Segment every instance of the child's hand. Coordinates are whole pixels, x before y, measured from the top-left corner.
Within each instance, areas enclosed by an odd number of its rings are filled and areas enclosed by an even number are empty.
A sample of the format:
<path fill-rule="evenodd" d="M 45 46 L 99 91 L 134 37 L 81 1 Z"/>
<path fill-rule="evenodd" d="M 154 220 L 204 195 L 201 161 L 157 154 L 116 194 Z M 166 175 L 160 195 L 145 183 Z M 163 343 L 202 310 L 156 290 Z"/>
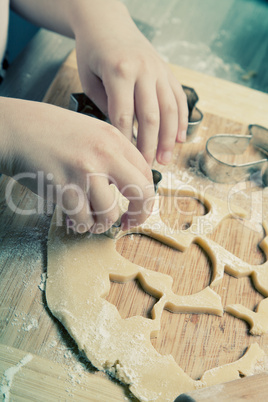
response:
<path fill-rule="evenodd" d="M 137 146 L 149 164 L 153 162 L 155 151 L 158 162 L 165 164 L 170 161 L 175 142 L 185 140 L 188 121 L 188 111 L 186 97 L 180 85 L 172 74 L 168 67 L 159 57 L 152 46 L 136 27 L 124 5 L 119 0 L 77 0 L 73 1 L 59 0 L 11 0 L 10 4 L 13 9 L 36 24 L 40 25 L 76 39 L 77 56 L 79 73 L 84 92 L 97 104 L 104 113 L 108 114 L 112 124 L 122 132 L 127 138 L 131 140 L 134 115 L 138 121 L 138 133 Z"/>
<path fill-rule="evenodd" d="M 6 98 L 0 98 L 0 118 L 1 122 L 0 133 L 0 171 L 10 176 L 21 173 L 19 181 L 38 194 L 62 206 L 71 219 L 75 221 L 77 230 L 81 232 L 88 230 L 99 233 L 107 230 L 118 218 L 118 206 L 113 192 L 109 184 L 113 182 L 130 201 L 128 210 L 122 219 L 123 228 L 127 226 L 135 226 L 142 223 L 150 214 L 154 203 L 154 191 L 151 170 L 139 151 L 114 127 L 96 119 L 47 104 Z M 16 119 L 12 118 L 16 109 Z"/>
<path fill-rule="evenodd" d="M 116 127 L 131 141 L 134 115 L 138 121 L 138 133 L 137 146 L 149 164 L 152 164 L 157 148 L 156 157 L 158 162 L 165 164 L 170 161 L 173 149 L 176 141 L 185 141 L 188 121 L 188 111 L 186 97 L 180 85 L 172 74 L 168 67 L 159 57 L 151 45 L 137 29 L 124 6 L 119 2 L 111 0 L 97 0 L 84 3 L 83 12 L 81 6 L 73 17 L 73 29 L 75 33 L 78 65 L 80 77 L 84 91 L 100 108 L 104 113 L 108 114 L 112 124 Z"/>

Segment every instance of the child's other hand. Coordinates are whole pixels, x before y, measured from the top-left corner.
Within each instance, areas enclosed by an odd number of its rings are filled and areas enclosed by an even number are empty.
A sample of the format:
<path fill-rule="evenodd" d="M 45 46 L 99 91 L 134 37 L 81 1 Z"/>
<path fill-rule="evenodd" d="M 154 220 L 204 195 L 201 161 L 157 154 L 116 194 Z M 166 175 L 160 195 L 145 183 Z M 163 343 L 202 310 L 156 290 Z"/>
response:
<path fill-rule="evenodd" d="M 186 97 L 181 87 L 167 66 L 160 58 L 152 46 L 137 28 L 123 5 L 116 1 L 99 0 L 94 2 L 88 1 L 88 12 L 84 8 L 84 15 L 79 14 L 74 19 L 78 67 L 84 92 L 97 104 L 104 113 L 108 114 L 113 125 L 118 128 L 130 141 L 132 137 L 133 121 L 135 115 L 138 121 L 138 131 L 137 146 L 147 161 L 151 165 L 154 159 L 156 150 L 156 158 L 159 163 L 166 164 L 171 160 L 173 149 L 176 141 L 181 142 L 185 141 L 188 121 L 188 111 Z"/>
<path fill-rule="evenodd" d="M 124 196 L 130 200 L 128 210 L 122 217 L 123 229 L 127 227 L 136 226 L 144 222 L 151 213 L 155 197 L 151 170 L 139 151 L 113 126 L 96 119 L 47 104 L 6 98 L 0 98 L 0 116 L 3 130 L 0 129 L 0 143 L 1 147 L 0 162 L 0 171 L 14 178 L 41 196 L 60 205 L 66 213 L 74 222 L 73 227 L 81 232 L 89 230 L 95 233 L 101 233 L 109 229 L 119 216 L 118 203 L 109 183 L 115 184 Z M 16 109 L 16 119 L 9 117 L 14 115 Z"/>

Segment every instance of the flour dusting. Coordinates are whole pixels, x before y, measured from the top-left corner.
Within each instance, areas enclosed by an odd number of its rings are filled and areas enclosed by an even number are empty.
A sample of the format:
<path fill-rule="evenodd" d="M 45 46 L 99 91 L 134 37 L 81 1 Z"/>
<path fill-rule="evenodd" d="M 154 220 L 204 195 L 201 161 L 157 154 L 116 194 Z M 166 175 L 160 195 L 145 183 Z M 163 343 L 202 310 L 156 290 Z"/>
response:
<path fill-rule="evenodd" d="M 19 372 L 21 368 L 31 361 L 34 357 L 30 354 L 28 354 L 15 366 L 13 366 L 4 371 L 3 377 L 2 380 L 0 387 L 0 391 L 2 394 L 4 401 L 10 401 L 10 393 L 14 376 Z"/>

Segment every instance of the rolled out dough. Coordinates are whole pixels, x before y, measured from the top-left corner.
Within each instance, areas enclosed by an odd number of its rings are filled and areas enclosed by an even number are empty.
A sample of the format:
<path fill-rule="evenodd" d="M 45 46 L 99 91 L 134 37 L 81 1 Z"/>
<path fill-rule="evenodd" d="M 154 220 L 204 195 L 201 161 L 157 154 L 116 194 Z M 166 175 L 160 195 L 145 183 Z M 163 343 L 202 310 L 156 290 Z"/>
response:
<path fill-rule="evenodd" d="M 208 313 L 222 315 L 223 310 L 219 296 L 210 287 L 221 279 L 224 269 L 229 269 L 231 274 L 244 275 L 253 275 L 255 271 L 226 251 L 198 233 L 186 233 L 187 242 L 183 241 L 183 233 L 176 236 L 163 230 L 154 233 L 148 221 L 135 231 L 147 234 L 182 250 L 194 240 L 205 248 L 213 262 L 214 272 L 212 284 L 198 293 L 190 296 L 179 296 L 172 292 L 172 278 L 167 275 L 149 270 L 132 263 L 121 256 L 115 249 L 116 240 L 103 235 L 96 236 L 87 234 L 82 235 L 66 234 L 65 226 L 57 226 L 57 214 L 60 210 L 56 208 L 50 228 L 48 246 L 48 268 L 46 288 L 47 303 L 51 311 L 65 327 L 94 366 L 109 373 L 121 381 L 129 385 L 133 394 L 142 401 L 172 401 L 180 394 L 194 389 L 213 385 L 238 378 L 242 375 L 251 375 L 264 358 L 264 353 L 257 344 L 251 345 L 244 356 L 238 361 L 205 372 L 199 381 L 192 380 L 177 364 L 171 355 L 160 355 L 152 345 L 150 338 L 158 334 L 163 308 L 175 312 Z M 133 279 L 137 279 L 146 292 L 159 299 L 153 308 L 152 319 L 137 316 L 122 319 L 116 307 L 105 299 L 110 289 L 110 281 L 126 282 Z M 210 221 L 213 227 L 228 215 L 221 200 L 217 203 L 212 197 L 207 202 L 209 212 L 207 217 L 200 217 Z M 260 308 L 260 313 L 268 314 L 267 309 Z M 125 233 L 120 233 L 119 237 Z"/>
<path fill-rule="evenodd" d="M 237 218 L 242 218 L 246 216 L 246 211 L 239 206 L 233 205 L 231 210 L 227 202 L 216 198 L 208 194 L 205 195 L 201 192 L 194 188 L 184 189 L 186 188 L 178 189 L 160 187 L 156 196 L 153 212 L 145 222 L 145 223 L 135 228 L 132 228 L 128 231 L 119 231 L 116 236 L 116 240 L 129 233 L 140 233 L 151 237 L 179 250 L 184 251 L 194 240 L 198 236 L 205 232 L 206 235 L 211 234 L 217 225 L 224 219 L 234 216 Z M 199 200 L 207 208 L 207 214 L 200 216 L 194 216 L 192 224 L 188 229 L 184 230 L 174 227 L 167 226 L 161 219 L 160 215 L 159 198 L 161 196 L 178 197 L 191 197 Z M 125 198 L 121 196 L 118 190 L 113 186 L 119 204 L 121 208 L 122 214 L 127 208 L 127 203 Z"/>

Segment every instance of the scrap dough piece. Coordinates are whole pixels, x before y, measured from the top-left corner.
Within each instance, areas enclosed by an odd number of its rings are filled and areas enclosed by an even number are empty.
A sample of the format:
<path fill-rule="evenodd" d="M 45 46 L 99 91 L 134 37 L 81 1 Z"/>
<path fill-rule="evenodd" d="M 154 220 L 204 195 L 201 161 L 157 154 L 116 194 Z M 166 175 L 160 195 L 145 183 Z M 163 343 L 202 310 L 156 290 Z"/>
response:
<path fill-rule="evenodd" d="M 268 332 L 268 297 L 259 303 L 256 309 L 256 312 L 250 310 L 243 305 L 239 304 L 228 305 L 225 310 L 229 313 L 233 315 L 238 318 L 243 319 L 248 322 L 251 328 L 249 332 L 253 335 L 261 335 Z"/>
<path fill-rule="evenodd" d="M 217 383 L 224 382 L 226 369 L 218 369 L 211 377 L 208 370 L 200 381 L 194 381 L 179 367 L 171 355 L 162 355 L 157 352 L 150 342 L 150 337 L 160 329 L 160 320 L 163 308 L 168 308 L 174 311 L 194 311 L 203 302 L 203 310 L 212 303 L 219 301 L 215 292 L 207 288 L 195 295 L 187 296 L 182 299 L 171 291 L 172 279 L 167 275 L 145 269 L 124 259 L 115 249 L 115 241 L 105 236 L 97 236 L 66 234 L 66 229 L 56 225 L 58 208 L 56 208 L 50 229 L 48 245 L 48 265 L 46 289 L 46 296 L 48 305 L 51 311 L 65 327 L 77 343 L 80 350 L 84 352 L 93 365 L 100 370 L 104 370 L 130 386 L 130 390 L 142 401 L 172 401 L 181 393 Z M 122 319 L 116 307 L 105 300 L 110 288 L 110 279 L 127 281 L 136 277 L 145 289 L 159 299 L 154 308 L 153 320 L 138 316 Z M 256 353 L 231 364 L 233 373 L 240 371 L 253 375 L 255 366 L 263 356 L 263 351 L 257 347 Z M 222 310 L 221 303 L 215 309 L 214 313 L 221 314 Z M 192 308 L 189 303 L 189 297 L 193 304 Z"/>
<path fill-rule="evenodd" d="M 215 286 L 223 279 L 224 272 L 237 278 L 248 276 L 251 276 L 254 285 L 257 290 L 266 297 L 268 297 L 268 258 L 264 264 L 254 266 L 245 262 L 210 239 L 203 236 L 195 238 L 195 242 L 206 251 L 213 264 L 213 277 L 210 286 Z M 268 241 L 268 237 L 266 236 L 261 243 L 260 246 L 264 251 L 267 259 L 268 253 L 267 245 Z"/>
<path fill-rule="evenodd" d="M 265 367 L 265 352 L 261 349 L 257 343 L 253 343 L 248 349 L 246 354 L 237 361 L 226 365 L 214 368 L 205 372 L 201 378 L 201 381 L 205 382 L 207 386 L 212 386 L 218 384 L 218 379 L 220 376 L 222 383 L 231 381 L 235 379 L 239 379 L 241 375 L 246 376 L 252 375 L 256 371 L 258 371 L 260 367 Z"/>
<path fill-rule="evenodd" d="M 205 195 L 196 189 L 174 188 L 170 188 L 160 187 L 156 196 L 153 212 L 145 222 L 141 225 L 126 231 L 119 231 L 116 236 L 117 239 L 124 236 L 129 233 L 140 233 L 151 237 L 179 250 L 184 251 L 194 240 L 198 236 L 204 233 L 207 235 L 213 232 L 217 225 L 224 219 L 232 217 L 242 218 L 246 216 L 246 211 L 239 206 L 233 205 L 231 210 L 227 202 L 213 197 L 213 196 L 207 194 Z M 199 200 L 207 208 L 207 214 L 200 216 L 194 216 L 191 226 L 185 230 L 167 226 L 161 219 L 159 209 L 159 195 L 174 197 L 191 197 Z M 121 194 L 115 186 L 114 188 L 115 194 L 121 208 L 121 213 L 127 210 L 127 201 Z"/>

